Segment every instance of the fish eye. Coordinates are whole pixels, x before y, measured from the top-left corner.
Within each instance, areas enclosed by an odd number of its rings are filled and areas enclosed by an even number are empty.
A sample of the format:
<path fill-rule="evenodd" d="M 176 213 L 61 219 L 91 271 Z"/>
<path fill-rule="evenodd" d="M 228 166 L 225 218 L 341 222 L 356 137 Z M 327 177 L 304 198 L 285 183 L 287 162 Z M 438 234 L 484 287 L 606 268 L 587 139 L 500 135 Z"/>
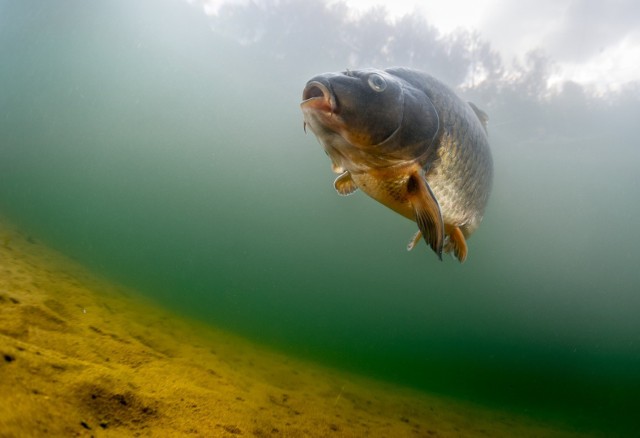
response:
<path fill-rule="evenodd" d="M 368 78 L 368 83 L 371 88 L 375 91 L 377 92 L 381 92 L 385 90 L 387 86 L 387 83 L 385 79 L 380 75 L 376 73 L 372 73 Z"/>

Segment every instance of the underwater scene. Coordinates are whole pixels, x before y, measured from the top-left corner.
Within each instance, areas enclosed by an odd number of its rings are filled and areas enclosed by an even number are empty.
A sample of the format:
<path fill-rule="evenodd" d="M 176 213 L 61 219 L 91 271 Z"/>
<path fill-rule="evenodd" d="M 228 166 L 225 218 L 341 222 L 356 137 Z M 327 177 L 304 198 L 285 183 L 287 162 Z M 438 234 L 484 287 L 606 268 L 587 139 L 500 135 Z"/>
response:
<path fill-rule="evenodd" d="M 390 17 L 391 10 L 381 6 L 358 12 L 345 1 L 306 1 L 62 0 L 51 2 L 0 0 L 0 355 L 0 437 L 54 436 L 511 437 L 640 437 L 640 227 L 640 153 L 636 133 L 640 112 L 640 69 L 622 65 L 629 80 L 592 85 L 561 77 L 562 67 L 541 48 L 523 53 L 514 61 L 503 57 L 481 33 L 460 28 L 444 34 L 425 16 L 413 13 Z M 481 224 L 467 235 L 465 255 L 449 246 L 456 242 L 447 202 L 442 199 L 443 240 L 434 243 L 432 229 L 375 200 L 358 178 L 333 182 L 347 168 L 323 141 L 321 127 L 304 111 L 303 98 L 334 106 L 336 87 L 318 75 L 335 72 L 352 79 L 360 72 L 399 66 L 426 72 L 456 92 L 486 126 L 492 164 L 492 184 L 487 184 Z M 630 2 L 618 15 L 602 15 L 601 27 L 589 27 L 588 12 L 597 17 L 598 2 L 576 2 L 573 18 L 603 38 L 582 40 L 604 54 L 613 37 L 611 29 L 631 29 L 625 45 L 639 40 L 629 20 L 640 13 Z M 422 167 L 408 178 L 408 200 L 416 193 L 446 193 L 422 185 Z M 374 77 L 373 89 L 393 87 L 395 78 L 379 72 Z M 419 229 L 425 238 L 407 252 L 407 245 Z M 435 99 L 434 119 L 446 120 Z"/>

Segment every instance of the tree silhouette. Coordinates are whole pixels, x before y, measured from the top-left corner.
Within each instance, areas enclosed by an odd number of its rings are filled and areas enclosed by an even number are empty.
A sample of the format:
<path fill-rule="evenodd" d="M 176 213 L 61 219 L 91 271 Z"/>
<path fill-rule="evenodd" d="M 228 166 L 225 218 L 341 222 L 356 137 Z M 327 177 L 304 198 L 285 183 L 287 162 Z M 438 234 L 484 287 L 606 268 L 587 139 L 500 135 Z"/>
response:
<path fill-rule="evenodd" d="M 502 89 L 511 90 L 516 88 L 530 97 L 541 95 L 545 89 L 551 63 L 540 51 L 528 54 L 524 64 L 514 66 L 514 73 L 506 75 L 500 56 L 478 32 L 460 29 L 448 35 L 442 35 L 420 14 L 407 14 L 395 20 L 390 20 L 385 7 L 375 7 L 358 16 L 350 15 L 347 6 L 342 2 L 328 3 L 322 0 L 311 0 L 303 2 L 296 0 L 264 0 L 242 4 L 225 4 L 216 15 L 211 17 L 213 30 L 238 41 L 244 46 L 254 49 L 279 61 L 307 65 L 339 65 L 344 68 L 383 67 L 402 65 L 428 71 L 454 87 L 477 88 L 495 93 Z"/>
<path fill-rule="evenodd" d="M 465 98 L 476 102 L 489 111 L 493 122 L 498 119 L 501 127 L 518 135 L 557 135 L 579 126 L 588 131 L 603 125 L 593 120 L 610 120 L 611 127 L 633 122 L 625 115 L 637 114 L 640 103 L 639 82 L 626 85 L 620 91 L 597 97 L 577 83 L 567 82 L 552 89 L 548 87 L 549 78 L 557 70 L 553 60 L 540 50 L 532 50 L 507 67 L 500 56 L 478 32 L 460 29 L 444 36 L 420 14 L 408 14 L 392 20 L 384 7 L 375 7 L 355 16 L 342 1 L 328 3 L 323 0 L 256 0 L 243 4 L 225 4 L 216 15 L 211 17 L 211 27 L 215 32 L 240 42 L 246 56 L 271 61 L 260 67 L 266 75 L 282 76 L 281 72 L 303 71 L 313 73 L 350 68 L 405 66 L 427 71 L 463 93 Z M 608 114 L 612 109 L 620 110 L 620 115 L 613 117 Z"/>

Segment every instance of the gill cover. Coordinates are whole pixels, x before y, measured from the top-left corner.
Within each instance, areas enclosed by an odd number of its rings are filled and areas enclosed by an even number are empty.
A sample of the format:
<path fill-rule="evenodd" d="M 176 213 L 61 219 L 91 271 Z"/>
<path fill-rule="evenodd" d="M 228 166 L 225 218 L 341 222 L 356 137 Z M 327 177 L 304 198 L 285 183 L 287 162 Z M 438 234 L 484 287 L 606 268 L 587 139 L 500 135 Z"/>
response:
<path fill-rule="evenodd" d="M 338 111 L 341 119 L 349 128 L 343 137 L 354 146 L 365 149 L 379 157 L 385 157 L 405 161 L 411 161 L 431 155 L 434 151 L 434 143 L 440 130 L 440 119 L 436 108 L 426 91 L 412 83 L 410 77 L 405 78 L 407 72 L 401 69 L 378 70 L 371 69 L 342 73 L 347 80 L 337 77 L 331 79 L 332 93 L 336 96 Z"/>

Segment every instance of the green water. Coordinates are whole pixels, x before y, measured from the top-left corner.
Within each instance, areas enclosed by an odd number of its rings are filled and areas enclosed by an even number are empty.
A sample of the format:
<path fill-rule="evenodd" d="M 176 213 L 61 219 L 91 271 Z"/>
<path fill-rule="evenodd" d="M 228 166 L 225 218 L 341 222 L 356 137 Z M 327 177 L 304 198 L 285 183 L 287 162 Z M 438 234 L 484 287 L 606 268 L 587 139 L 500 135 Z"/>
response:
<path fill-rule="evenodd" d="M 417 227 L 359 193 L 344 199 L 334 192 L 329 161 L 313 136 L 303 134 L 299 101 L 305 81 L 318 72 L 344 69 L 346 60 L 319 57 L 297 63 L 218 36 L 200 8 L 178 1 L 63 1 L 54 3 L 0 0 L 0 211 L 32 235 L 104 275 L 137 288 L 174 309 L 295 354 L 415 387 L 553 419 L 584 429 L 631 436 L 640 429 L 636 411 L 640 408 L 640 311 L 639 153 L 632 114 L 614 108 L 596 121 L 571 118 L 572 107 L 559 112 L 567 117 L 540 131 L 536 115 L 524 106 L 495 106 L 490 126 L 496 173 L 494 189 L 483 225 L 469 242 L 469 258 L 463 266 L 450 258 L 441 263 L 422 243 L 410 254 L 404 248 Z M 639 109 L 640 95 L 629 97 L 628 107 Z"/>

